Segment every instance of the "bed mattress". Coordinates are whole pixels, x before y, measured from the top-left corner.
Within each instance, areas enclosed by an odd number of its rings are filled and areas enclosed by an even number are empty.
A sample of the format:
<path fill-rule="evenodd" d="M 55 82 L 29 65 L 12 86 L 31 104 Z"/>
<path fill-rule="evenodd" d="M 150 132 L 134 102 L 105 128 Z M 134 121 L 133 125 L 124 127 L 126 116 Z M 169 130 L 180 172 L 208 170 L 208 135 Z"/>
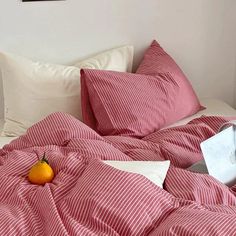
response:
<path fill-rule="evenodd" d="M 234 109 L 226 103 L 220 100 L 216 99 L 201 99 L 201 104 L 207 109 L 202 110 L 199 112 L 193 115 L 179 121 L 167 127 L 173 127 L 186 124 L 187 123 L 191 120 L 195 118 L 197 118 L 203 115 L 207 115 L 230 116 L 236 116 L 236 110 Z M 9 143 L 17 137 L 0 137 L 0 147 L 1 149 L 4 145 Z M 3 128 L 4 120 L 2 119 L 0 119 L 0 132 L 1 132 Z"/>

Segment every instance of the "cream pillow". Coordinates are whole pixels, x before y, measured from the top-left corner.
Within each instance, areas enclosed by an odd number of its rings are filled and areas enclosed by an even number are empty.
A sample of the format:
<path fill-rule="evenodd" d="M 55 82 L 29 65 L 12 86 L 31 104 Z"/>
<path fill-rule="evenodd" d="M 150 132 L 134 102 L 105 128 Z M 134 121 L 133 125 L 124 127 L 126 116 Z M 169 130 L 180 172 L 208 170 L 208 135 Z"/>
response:
<path fill-rule="evenodd" d="M 132 173 L 140 174 L 147 178 L 155 184 L 162 188 L 163 188 L 163 183 L 170 165 L 170 161 L 103 161 L 104 163 L 113 167 L 120 170 L 125 171 Z"/>
<path fill-rule="evenodd" d="M 133 61 L 133 47 L 131 46 L 126 46 L 122 47 L 110 50 L 104 52 L 79 62 L 74 65 L 77 67 L 82 68 L 108 70 L 130 72 L 132 71 Z"/>
<path fill-rule="evenodd" d="M 0 67 L 2 75 L 3 84 L 4 106 L 4 119 L 5 121 L 2 136 L 18 136 L 25 133 L 28 128 L 51 113 L 59 111 L 68 113 L 81 120 L 82 118 L 81 109 L 80 86 L 80 68 L 90 68 L 108 70 L 127 71 L 131 71 L 133 59 L 133 46 L 123 46 L 102 53 L 78 63 L 73 66 L 67 66 L 37 62 L 18 56 L 4 53 L 0 53 Z"/>

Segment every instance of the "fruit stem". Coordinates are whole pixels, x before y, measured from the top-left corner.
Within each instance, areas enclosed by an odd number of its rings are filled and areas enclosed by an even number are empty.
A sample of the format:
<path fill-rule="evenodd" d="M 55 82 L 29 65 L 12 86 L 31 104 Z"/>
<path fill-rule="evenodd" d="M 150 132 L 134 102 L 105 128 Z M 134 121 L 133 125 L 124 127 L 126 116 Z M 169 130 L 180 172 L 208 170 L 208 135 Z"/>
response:
<path fill-rule="evenodd" d="M 47 162 L 45 163 L 49 164 L 48 159 L 47 161 L 46 156 L 45 151 L 41 160 L 41 162 Z"/>

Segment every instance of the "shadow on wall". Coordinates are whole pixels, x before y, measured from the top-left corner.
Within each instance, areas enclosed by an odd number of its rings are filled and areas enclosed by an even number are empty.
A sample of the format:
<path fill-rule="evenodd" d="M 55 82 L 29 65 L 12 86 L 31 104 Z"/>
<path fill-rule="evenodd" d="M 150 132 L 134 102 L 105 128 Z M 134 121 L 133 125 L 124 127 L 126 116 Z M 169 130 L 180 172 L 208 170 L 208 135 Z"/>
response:
<path fill-rule="evenodd" d="M 233 106 L 236 106 L 236 37 L 235 24 L 236 26 L 236 1 L 232 0 L 226 1 L 217 0 L 217 1 L 210 0 L 204 2 L 203 13 L 203 25 L 205 33 L 204 41 L 202 45 L 204 47 L 203 52 L 201 65 L 202 67 L 202 78 L 205 78 L 205 82 L 200 95 L 206 96 L 211 90 L 211 96 L 218 97 Z"/>

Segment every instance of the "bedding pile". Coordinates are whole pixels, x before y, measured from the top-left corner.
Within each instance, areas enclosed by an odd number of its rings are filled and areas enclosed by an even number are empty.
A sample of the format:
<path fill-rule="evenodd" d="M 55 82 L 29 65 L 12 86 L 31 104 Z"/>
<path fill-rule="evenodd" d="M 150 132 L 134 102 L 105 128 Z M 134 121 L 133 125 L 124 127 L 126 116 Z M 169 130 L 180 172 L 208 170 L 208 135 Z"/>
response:
<path fill-rule="evenodd" d="M 154 40 L 147 50 L 135 74 L 131 72 L 133 57 L 133 46 L 126 46 L 108 51 L 71 66 L 54 65 L 36 62 L 9 54 L 0 53 L 0 64 L 3 81 L 5 117 L 2 135 L 9 136 L 19 136 L 0 150 L 0 235 L 58 235 L 82 235 L 134 236 L 189 235 L 236 235 L 236 185 L 230 188 L 208 175 L 190 172 L 186 168 L 203 159 L 200 149 L 200 143 L 215 134 L 224 123 L 228 121 L 229 117 L 204 116 L 193 119 L 185 125 L 170 127 L 175 123 L 198 116 L 203 108 L 190 83 L 180 68 L 158 43 Z M 44 185 L 35 185 L 29 182 L 28 175 L 30 168 L 45 154 L 54 173 L 53 181 Z"/>
<path fill-rule="evenodd" d="M 131 137 L 111 136 L 101 136 L 84 124 L 70 115 L 62 113 L 54 113 L 28 129 L 27 133 L 0 149 L 0 204 L 0 235 L 115 235 L 139 236 L 146 235 L 235 235 L 236 229 L 236 187 L 229 188 L 208 175 L 193 173 L 184 169 L 202 158 L 199 147 L 201 141 L 215 134 L 218 129 L 228 119 L 221 117 L 203 117 L 193 120 L 186 125 L 160 130 L 141 139 L 135 139 Z M 171 164 L 166 177 L 163 189 L 141 175 L 119 170 L 104 163 L 103 160 L 136 161 L 157 161 L 170 160 Z M 45 151 L 48 158 L 56 176 L 51 183 L 41 186 L 31 184 L 27 179 L 27 175 L 30 168 Z"/>

